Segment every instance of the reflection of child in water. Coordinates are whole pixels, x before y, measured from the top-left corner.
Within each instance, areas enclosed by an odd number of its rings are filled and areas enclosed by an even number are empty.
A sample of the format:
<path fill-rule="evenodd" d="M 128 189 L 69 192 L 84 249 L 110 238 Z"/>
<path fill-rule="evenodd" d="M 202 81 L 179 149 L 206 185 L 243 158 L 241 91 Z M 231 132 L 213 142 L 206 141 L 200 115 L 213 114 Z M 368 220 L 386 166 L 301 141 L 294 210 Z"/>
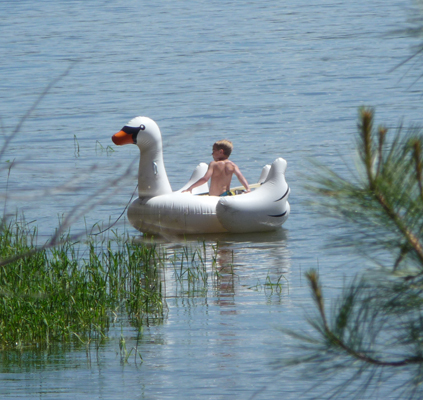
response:
<path fill-rule="evenodd" d="M 193 188 L 197 187 L 207 182 L 211 177 L 209 195 L 218 196 L 223 196 L 230 195 L 230 185 L 233 173 L 235 174 L 240 182 L 245 188 L 245 192 L 250 192 L 249 184 L 240 171 L 237 165 L 231 161 L 228 160 L 233 148 L 232 142 L 228 140 L 221 140 L 214 143 L 212 155 L 214 160 L 210 163 L 207 171 L 205 175 L 183 192 L 191 192 Z"/>

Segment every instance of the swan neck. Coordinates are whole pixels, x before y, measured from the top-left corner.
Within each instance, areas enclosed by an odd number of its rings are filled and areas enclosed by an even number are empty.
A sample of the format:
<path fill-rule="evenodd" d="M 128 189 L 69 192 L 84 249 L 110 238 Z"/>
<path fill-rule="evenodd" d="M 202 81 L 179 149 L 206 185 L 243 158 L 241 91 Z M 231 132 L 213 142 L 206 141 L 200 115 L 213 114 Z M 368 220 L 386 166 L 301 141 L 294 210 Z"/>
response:
<path fill-rule="evenodd" d="M 145 150 L 140 150 L 140 159 L 138 177 L 138 187 L 139 197 L 152 197 L 164 194 L 171 193 L 172 191 L 167 175 L 164 164 L 161 146 L 153 146 Z"/>

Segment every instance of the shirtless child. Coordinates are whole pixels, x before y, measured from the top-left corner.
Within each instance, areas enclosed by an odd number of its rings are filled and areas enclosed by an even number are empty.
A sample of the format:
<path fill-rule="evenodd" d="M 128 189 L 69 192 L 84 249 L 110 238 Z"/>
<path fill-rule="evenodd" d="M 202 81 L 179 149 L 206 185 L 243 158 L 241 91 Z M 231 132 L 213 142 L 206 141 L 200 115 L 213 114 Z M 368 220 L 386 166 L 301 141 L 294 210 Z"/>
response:
<path fill-rule="evenodd" d="M 247 181 L 242 174 L 236 164 L 228 160 L 233 148 L 232 142 L 228 140 L 220 140 L 213 145 L 213 150 L 212 154 L 214 161 L 211 162 L 205 175 L 183 192 L 191 192 L 193 188 L 197 187 L 207 182 L 211 178 L 209 193 L 209 195 L 216 196 L 223 196 L 230 195 L 230 185 L 233 173 L 245 188 L 245 192 L 251 192 Z"/>

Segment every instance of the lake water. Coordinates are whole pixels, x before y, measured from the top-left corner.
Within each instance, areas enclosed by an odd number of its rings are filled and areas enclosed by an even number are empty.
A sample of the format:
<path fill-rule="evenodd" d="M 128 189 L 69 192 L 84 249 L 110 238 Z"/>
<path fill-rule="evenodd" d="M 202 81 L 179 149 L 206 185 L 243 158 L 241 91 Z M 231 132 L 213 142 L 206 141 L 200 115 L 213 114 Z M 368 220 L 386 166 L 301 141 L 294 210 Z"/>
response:
<path fill-rule="evenodd" d="M 185 184 L 198 162 L 210 162 L 212 142 L 225 136 L 234 142 L 233 158 L 250 183 L 258 179 L 262 166 L 281 156 L 288 160 L 287 180 L 291 188 L 291 215 L 281 231 L 272 234 L 219 236 L 218 262 L 223 274 L 220 282 L 195 296 L 181 293 L 170 268 L 165 270 L 168 313 L 163 324 L 145 328 L 138 347 L 144 362 L 120 364 L 118 339 L 122 333 L 129 349 L 136 344 L 136 332 L 124 323 L 111 330 L 109 341 L 98 349 L 55 349 L 42 353 L 3 353 L 0 359 L 0 398 L 51 399 L 298 399 L 306 385 L 298 370 L 275 371 L 272 364 L 283 356 L 295 356 L 294 342 L 279 329 L 310 330 L 303 315 L 313 310 L 303 273 L 309 268 L 319 268 L 328 302 L 338 294 L 345 278 L 352 276 L 366 264 L 345 251 L 331 252 L 322 248 L 332 236 L 342 233 L 336 221 L 320 218 L 303 203 L 311 197 L 303 188 L 309 170 L 308 158 L 316 159 L 344 174 L 353 163 L 358 106 L 375 106 L 377 122 L 394 129 L 403 119 L 405 125 L 422 123 L 420 82 L 414 83 L 421 72 L 419 64 L 393 69 L 411 55 L 415 40 L 397 31 L 407 26 L 415 11 L 412 1 L 370 1 L 305 0 L 229 2 L 224 0 L 146 1 L 3 0 L 0 4 L 2 18 L 0 44 L 1 61 L 0 110 L 3 137 L 10 133 L 44 90 L 55 79 L 71 68 L 52 88 L 26 120 L 4 154 L 0 183 L 2 194 L 8 185 L 8 212 L 23 211 L 28 222 L 35 220 L 41 236 L 47 238 L 57 225 L 58 216 L 67 215 L 77 203 L 85 206 L 72 222 L 73 232 L 80 232 L 96 223 L 107 225 L 117 219 L 131 197 L 136 184 L 137 164 L 118 183 L 110 184 L 140 155 L 136 146 L 113 147 L 110 137 L 136 115 L 148 115 L 158 123 L 163 135 L 165 165 L 174 190 Z M 282 276 L 282 291 L 265 289 L 266 278 L 275 283 Z M 49 190 L 75 180 L 70 192 Z M 6 160 L 14 161 L 9 180 L 4 165 Z M 380 397 L 389 398 L 391 389 L 380 390 Z M 207 244 L 209 251 L 217 240 L 209 237 Z M 234 274 L 224 270 L 233 261 Z M 131 236 L 140 234 L 128 227 Z M 170 250 L 179 244 L 166 243 Z"/>

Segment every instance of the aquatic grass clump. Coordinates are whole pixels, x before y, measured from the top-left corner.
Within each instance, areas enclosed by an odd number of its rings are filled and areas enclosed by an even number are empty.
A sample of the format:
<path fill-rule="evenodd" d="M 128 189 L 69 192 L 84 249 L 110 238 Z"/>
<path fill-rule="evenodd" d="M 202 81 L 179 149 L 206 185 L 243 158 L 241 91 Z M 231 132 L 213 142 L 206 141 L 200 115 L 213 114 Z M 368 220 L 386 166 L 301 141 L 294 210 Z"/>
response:
<path fill-rule="evenodd" d="M 179 251 L 174 251 L 167 256 L 169 266 L 173 268 L 175 280 L 177 284 L 178 296 L 199 297 L 197 296 L 207 297 L 209 290 L 215 291 L 217 296 L 220 291 L 220 287 L 222 280 L 232 279 L 236 275 L 234 271 L 234 260 L 233 251 L 229 252 L 219 247 L 219 242 L 211 243 L 209 247 L 206 242 L 202 241 L 201 243 L 186 245 L 181 247 Z"/>
<path fill-rule="evenodd" d="M 282 274 L 277 277 L 276 281 L 272 280 L 269 271 L 263 284 L 259 279 L 256 285 L 248 287 L 248 288 L 256 291 L 263 290 L 268 297 L 274 294 L 278 294 L 278 295 L 282 294 L 283 289 L 286 288 L 289 294 L 289 286 L 288 279 Z"/>
<path fill-rule="evenodd" d="M 108 240 L 99 241 L 91 240 L 87 243 L 73 243 L 69 237 L 63 237 L 58 246 L 53 248 L 36 248 L 37 230 L 15 221 L 1 227 L 0 232 L 0 257 L 3 262 L 0 268 L 0 348 L 20 347 L 70 341 L 74 339 L 83 340 L 100 339 L 105 337 L 112 321 L 124 311 L 137 329 L 146 321 L 163 317 L 163 306 L 159 268 L 162 262 L 154 247 L 141 246 L 123 242 Z"/>
<path fill-rule="evenodd" d="M 171 257 L 169 257 L 169 262 L 173 267 L 175 279 L 179 283 L 181 292 L 189 296 L 195 296 L 200 293 L 206 296 L 210 283 L 213 285 L 217 269 L 216 262 L 217 245 L 212 247 L 213 254 L 211 255 L 212 261 L 208 261 L 207 248 L 206 244 L 204 241 L 201 246 L 186 246 L 182 247 L 180 252 L 174 251 Z M 208 265 L 212 269 L 209 274 Z"/>

